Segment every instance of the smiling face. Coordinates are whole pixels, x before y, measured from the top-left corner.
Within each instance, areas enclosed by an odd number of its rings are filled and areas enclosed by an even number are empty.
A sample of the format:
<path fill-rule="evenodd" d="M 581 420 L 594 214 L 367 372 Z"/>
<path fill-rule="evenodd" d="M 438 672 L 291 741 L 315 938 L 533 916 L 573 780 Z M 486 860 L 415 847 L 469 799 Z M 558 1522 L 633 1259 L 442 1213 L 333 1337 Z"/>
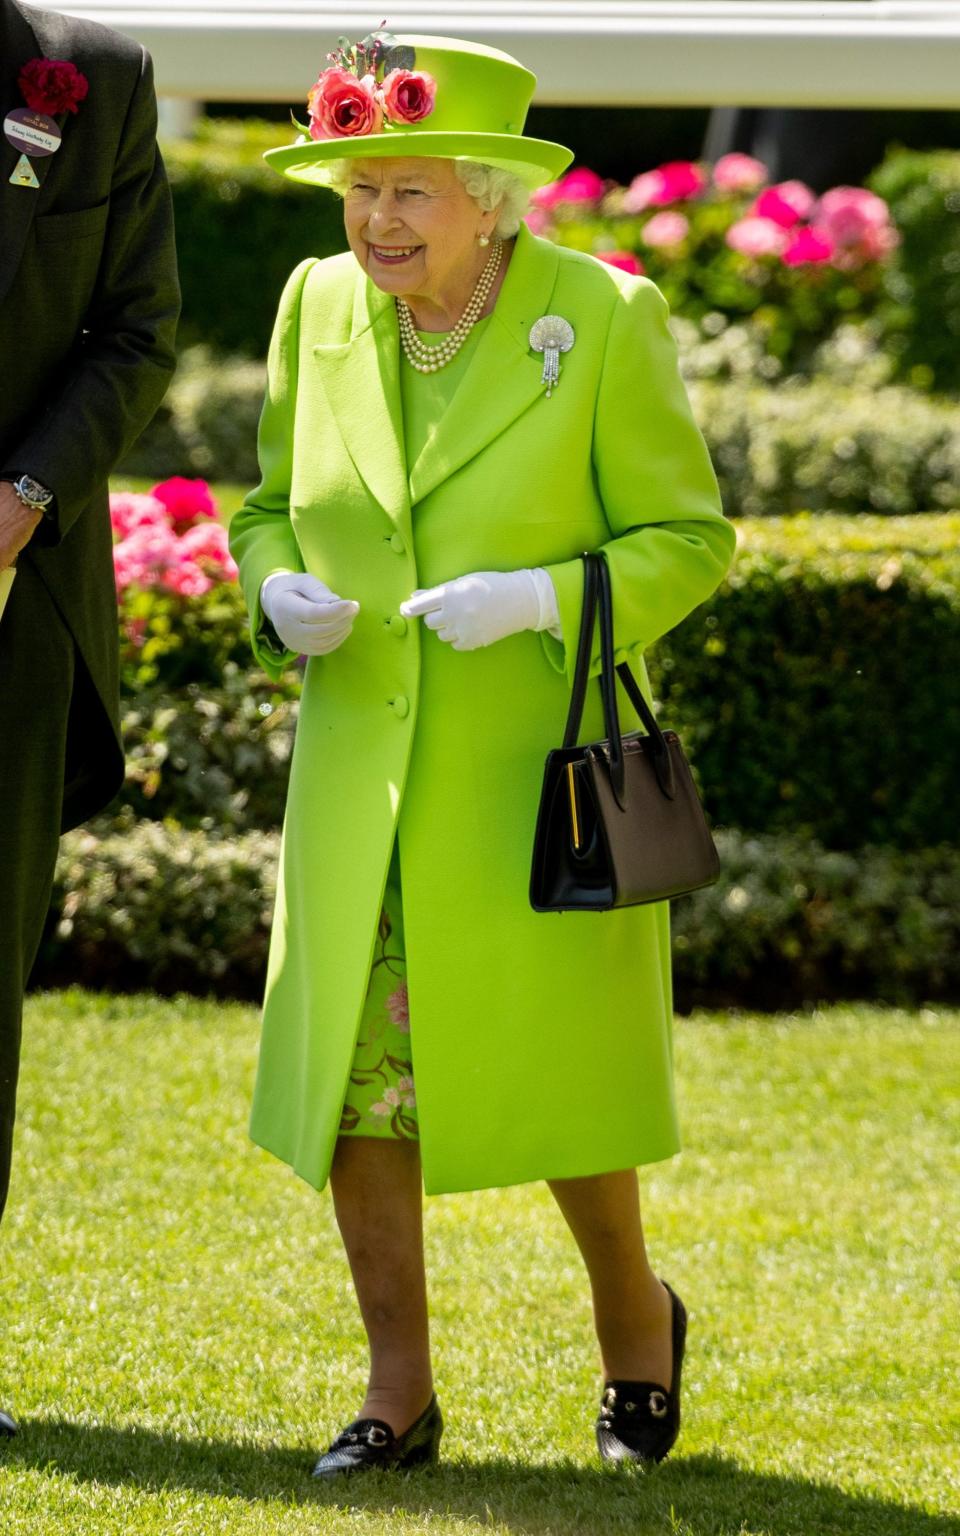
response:
<path fill-rule="evenodd" d="M 481 233 L 491 237 L 499 212 L 483 212 L 461 183 L 452 160 L 421 157 L 355 159 L 350 163 L 344 201 L 345 228 L 350 247 L 365 272 L 382 291 L 405 299 L 426 318 L 452 316 L 451 326 L 465 307 L 490 251 L 477 243 Z"/>

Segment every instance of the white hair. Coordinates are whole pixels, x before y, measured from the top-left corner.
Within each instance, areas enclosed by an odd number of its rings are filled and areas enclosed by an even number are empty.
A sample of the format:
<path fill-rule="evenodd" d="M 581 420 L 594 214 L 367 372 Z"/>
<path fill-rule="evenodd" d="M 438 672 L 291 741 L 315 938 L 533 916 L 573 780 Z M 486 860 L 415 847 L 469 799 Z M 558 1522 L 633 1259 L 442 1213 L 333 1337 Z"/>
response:
<path fill-rule="evenodd" d="M 456 173 L 466 192 L 483 212 L 492 212 L 499 207 L 501 211 L 493 234 L 505 240 L 515 235 L 530 205 L 530 190 L 521 178 L 513 172 L 484 163 L 454 157 L 453 162 Z M 328 161 L 324 163 L 322 184 L 330 187 L 338 196 L 343 197 L 347 190 L 353 161 L 347 157 Z"/>

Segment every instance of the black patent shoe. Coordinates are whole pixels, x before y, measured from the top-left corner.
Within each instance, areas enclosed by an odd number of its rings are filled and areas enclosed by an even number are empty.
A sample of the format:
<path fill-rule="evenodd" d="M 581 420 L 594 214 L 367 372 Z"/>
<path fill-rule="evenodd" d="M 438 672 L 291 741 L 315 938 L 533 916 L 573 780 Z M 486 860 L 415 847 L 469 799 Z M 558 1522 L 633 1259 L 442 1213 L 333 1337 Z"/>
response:
<path fill-rule="evenodd" d="M 359 1419 L 348 1426 L 317 1461 L 311 1476 L 317 1479 L 326 1479 L 351 1473 L 376 1469 L 403 1470 L 437 1461 L 444 1421 L 435 1395 L 426 1410 L 402 1435 L 396 1436 L 387 1423 L 377 1419 Z"/>
<path fill-rule="evenodd" d="M 601 1458 L 606 1461 L 645 1463 L 662 1461 L 675 1443 L 680 1429 L 680 1384 L 686 1337 L 687 1315 L 682 1302 L 666 1282 L 662 1282 L 670 1297 L 672 1320 L 672 1381 L 668 1391 L 656 1382 L 613 1380 L 606 1382 L 596 1429 L 597 1442 Z"/>
<path fill-rule="evenodd" d="M 15 1420 L 7 1412 L 0 1411 L 0 1439 L 5 1438 L 11 1438 L 18 1433 L 18 1427 Z"/>

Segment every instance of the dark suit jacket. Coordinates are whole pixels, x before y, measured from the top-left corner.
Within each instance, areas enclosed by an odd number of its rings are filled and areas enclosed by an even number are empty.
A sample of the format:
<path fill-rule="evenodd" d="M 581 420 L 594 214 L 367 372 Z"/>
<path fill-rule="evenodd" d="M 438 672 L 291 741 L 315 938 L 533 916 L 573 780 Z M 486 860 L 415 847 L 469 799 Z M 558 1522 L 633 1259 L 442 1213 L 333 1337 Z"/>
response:
<path fill-rule="evenodd" d="M 70 780 L 65 787 L 63 826 L 75 825 L 106 803 L 122 783 L 123 759 L 119 738 L 116 610 L 106 478 L 151 418 L 172 377 L 179 297 L 169 189 L 156 143 L 156 108 L 150 59 L 139 44 L 106 28 L 7 0 L 0 0 L 0 115 L 24 103 L 16 81 L 24 63 L 38 55 L 71 61 L 89 79 L 89 93 L 76 112 L 59 118 L 64 140 L 55 155 L 31 160 L 41 184 L 39 191 L 9 184 L 19 152 L 0 138 L 0 479 L 28 472 L 56 493 L 55 517 L 37 531 L 19 560 L 31 562 L 72 635 L 93 686 L 89 707 L 71 711 Z M 30 676 L 30 656 L 21 659 L 37 707 L 42 707 L 42 679 Z"/>

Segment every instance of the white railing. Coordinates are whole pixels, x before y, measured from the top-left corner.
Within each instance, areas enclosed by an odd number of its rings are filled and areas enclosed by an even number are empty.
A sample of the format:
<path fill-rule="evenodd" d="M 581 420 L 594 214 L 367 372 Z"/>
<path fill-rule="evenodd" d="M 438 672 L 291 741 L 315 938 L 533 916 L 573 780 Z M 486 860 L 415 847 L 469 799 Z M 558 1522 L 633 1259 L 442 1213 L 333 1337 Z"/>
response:
<path fill-rule="evenodd" d="M 955 0 L 737 0 L 652 0 L 424 0 L 388 6 L 387 0 L 352 0 L 336 7 L 295 0 L 161 0 L 149 6 L 122 0 L 70 0 L 52 7 L 110 25 L 141 40 L 153 54 L 159 92 L 187 100 L 299 101 L 339 33 L 358 39 L 386 14 L 391 31 L 461 37 L 505 49 L 537 72 L 539 103 L 611 105 L 759 105 L 960 108 L 960 4 Z"/>

